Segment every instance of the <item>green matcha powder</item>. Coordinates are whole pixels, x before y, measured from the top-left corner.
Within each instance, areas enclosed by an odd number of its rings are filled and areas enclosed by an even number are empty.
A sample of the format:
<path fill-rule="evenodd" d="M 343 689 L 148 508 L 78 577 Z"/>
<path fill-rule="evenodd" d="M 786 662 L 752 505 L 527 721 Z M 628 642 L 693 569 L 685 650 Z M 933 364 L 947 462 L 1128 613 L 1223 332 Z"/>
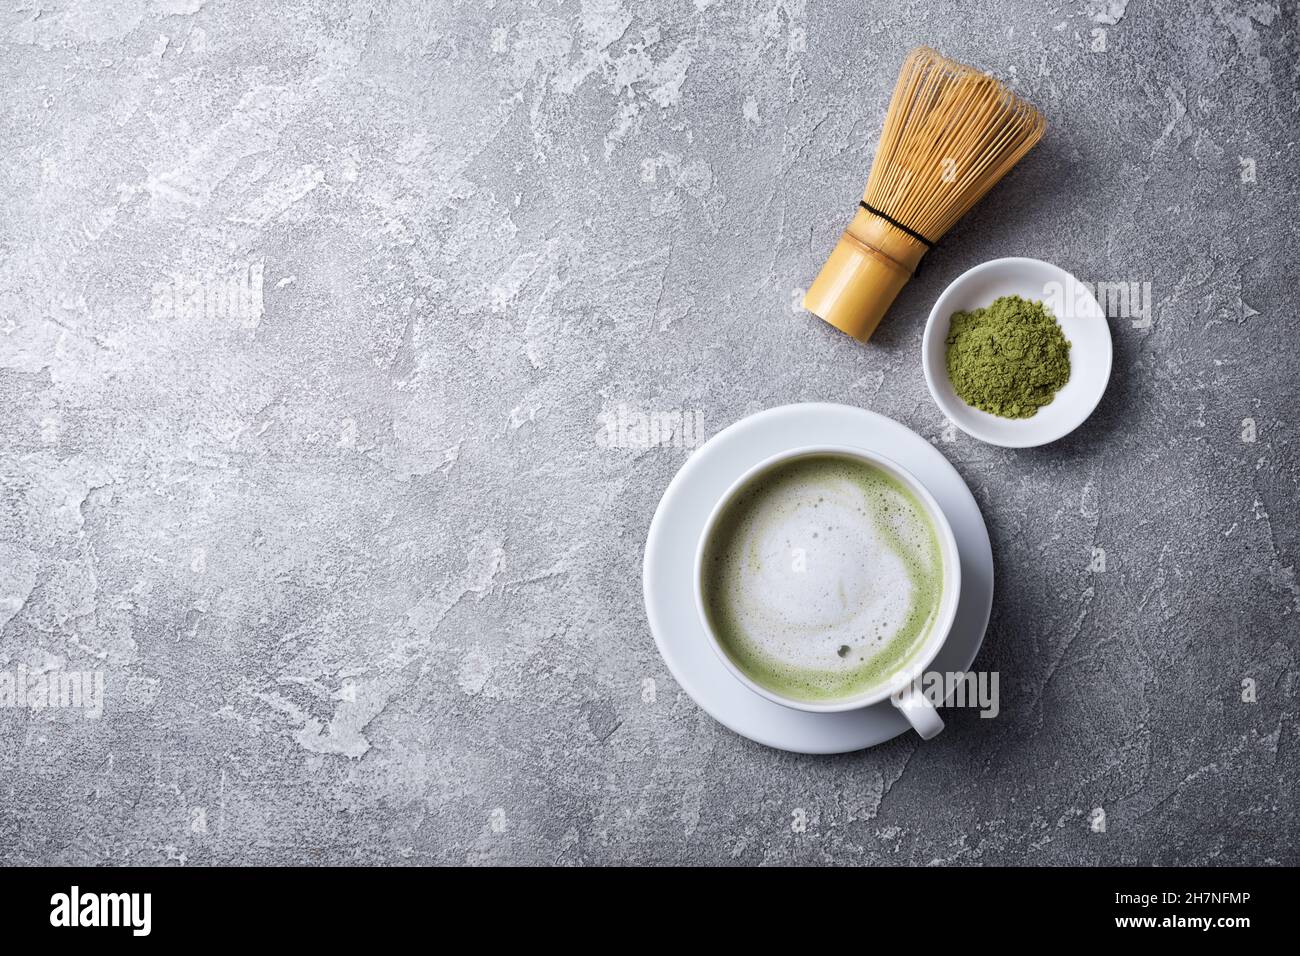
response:
<path fill-rule="evenodd" d="M 986 308 L 953 313 L 946 342 L 946 361 L 949 378 L 958 396 L 969 405 L 1005 418 L 1028 418 L 1051 401 L 1070 376 L 1069 344 L 1054 316 L 1040 301 L 1029 301 L 1018 296 L 1002 296 Z"/>

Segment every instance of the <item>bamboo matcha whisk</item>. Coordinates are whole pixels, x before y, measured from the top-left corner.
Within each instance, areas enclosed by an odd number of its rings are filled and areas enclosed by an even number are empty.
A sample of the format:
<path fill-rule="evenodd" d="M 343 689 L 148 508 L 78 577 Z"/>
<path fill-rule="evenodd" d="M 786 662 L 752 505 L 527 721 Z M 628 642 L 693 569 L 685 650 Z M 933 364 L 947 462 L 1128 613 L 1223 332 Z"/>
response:
<path fill-rule="evenodd" d="M 1039 141 L 1046 125 L 1039 111 L 988 75 L 922 46 L 909 54 L 899 75 L 860 208 L 803 300 L 803 307 L 862 342 L 868 339 L 902 287 L 915 272 L 922 256 Z"/>

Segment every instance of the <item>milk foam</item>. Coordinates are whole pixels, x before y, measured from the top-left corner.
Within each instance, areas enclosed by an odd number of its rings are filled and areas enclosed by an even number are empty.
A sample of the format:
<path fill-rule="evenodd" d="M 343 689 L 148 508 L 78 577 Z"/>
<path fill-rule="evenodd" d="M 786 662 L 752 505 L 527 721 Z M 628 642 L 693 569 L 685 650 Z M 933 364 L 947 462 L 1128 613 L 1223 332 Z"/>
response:
<path fill-rule="evenodd" d="M 942 556 L 934 529 L 922 506 L 906 488 L 881 469 L 854 459 L 827 455 L 795 460 L 761 477 L 721 515 L 705 557 L 705 598 L 710 621 L 728 653 L 749 676 L 781 694 L 811 700 L 855 695 L 878 684 L 901 667 L 924 644 L 937 613 L 943 586 Z"/>

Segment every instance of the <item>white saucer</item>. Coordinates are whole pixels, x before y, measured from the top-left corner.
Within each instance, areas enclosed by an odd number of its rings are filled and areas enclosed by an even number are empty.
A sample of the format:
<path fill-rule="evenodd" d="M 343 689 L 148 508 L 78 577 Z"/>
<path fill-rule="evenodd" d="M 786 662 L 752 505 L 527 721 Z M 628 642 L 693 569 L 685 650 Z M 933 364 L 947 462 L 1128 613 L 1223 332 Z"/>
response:
<path fill-rule="evenodd" d="M 836 404 L 813 403 L 782 406 L 751 415 L 716 435 L 692 454 L 666 489 L 648 532 L 643 569 L 643 585 L 647 614 L 658 648 L 675 679 L 700 707 L 731 730 L 767 746 L 802 753 L 842 753 L 874 746 L 910 729 L 906 721 L 888 701 L 858 711 L 809 714 L 761 698 L 729 673 L 709 645 L 694 603 L 693 570 L 696 545 L 713 505 L 737 477 L 757 462 L 790 448 L 814 444 L 853 445 L 882 453 L 907 469 L 928 489 L 943 510 L 956 537 L 961 563 L 962 591 L 952 632 L 929 670 L 945 672 L 968 670 L 981 645 L 991 610 L 993 590 L 992 554 L 987 530 L 977 504 L 957 471 L 929 442 L 897 422 L 870 411 Z"/>

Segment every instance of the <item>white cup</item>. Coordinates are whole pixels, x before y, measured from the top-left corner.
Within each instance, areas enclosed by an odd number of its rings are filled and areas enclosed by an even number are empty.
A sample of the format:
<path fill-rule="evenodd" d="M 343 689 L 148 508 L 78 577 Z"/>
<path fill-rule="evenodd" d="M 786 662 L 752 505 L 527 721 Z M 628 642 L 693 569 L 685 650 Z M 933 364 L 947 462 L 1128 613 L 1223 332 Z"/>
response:
<path fill-rule="evenodd" d="M 881 454 L 850 446 L 808 446 L 785 451 L 756 464 L 739 477 L 715 504 L 704 527 L 695 555 L 694 593 L 697 612 L 716 655 L 735 678 L 757 694 L 780 705 L 807 712 L 822 713 L 849 711 L 867 707 L 888 699 L 902 714 L 923 739 L 931 739 L 945 726 L 932 703 L 921 690 L 919 678 L 934 659 L 951 630 L 956 613 L 961 585 L 959 555 L 956 540 L 944 513 L 927 489 L 907 470 Z M 721 515 L 741 491 L 771 471 L 799 458 L 829 455 L 859 460 L 885 472 L 906 488 L 920 502 L 939 539 L 943 570 L 943 585 L 939 611 L 921 650 L 914 655 L 910 663 L 877 687 L 852 696 L 834 700 L 813 702 L 786 697 L 757 683 L 741 670 L 719 641 L 706 612 L 704 577 L 705 552 Z"/>

